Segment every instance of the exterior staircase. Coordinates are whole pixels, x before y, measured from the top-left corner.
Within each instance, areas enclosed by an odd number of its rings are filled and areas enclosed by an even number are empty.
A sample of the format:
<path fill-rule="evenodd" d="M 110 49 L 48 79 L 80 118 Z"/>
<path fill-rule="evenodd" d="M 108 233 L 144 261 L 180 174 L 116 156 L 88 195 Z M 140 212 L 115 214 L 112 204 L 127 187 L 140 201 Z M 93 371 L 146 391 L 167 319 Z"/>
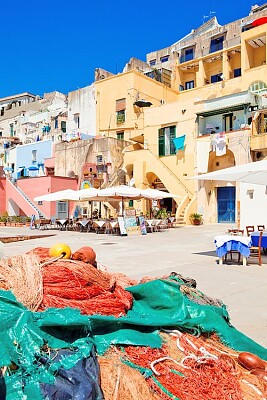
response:
<path fill-rule="evenodd" d="M 195 208 L 195 194 L 184 184 L 182 180 L 178 178 L 176 174 L 156 155 L 149 149 L 143 149 L 137 150 L 127 153 L 126 160 L 125 160 L 127 164 L 134 164 L 136 159 L 145 160 L 146 164 L 146 169 L 148 173 L 150 171 L 157 175 L 160 180 L 166 188 L 170 193 L 174 193 L 182 197 L 177 204 L 176 219 L 176 224 L 184 224 L 189 223 L 189 214 L 191 210 Z"/>
<path fill-rule="evenodd" d="M 45 215 L 43 213 L 31 200 L 22 190 L 14 185 L 11 181 L 7 179 L 6 183 L 7 197 L 8 199 L 12 199 L 12 200 L 27 216 L 31 216 L 33 214 L 39 219 L 43 218 L 47 219 L 48 217 Z"/>

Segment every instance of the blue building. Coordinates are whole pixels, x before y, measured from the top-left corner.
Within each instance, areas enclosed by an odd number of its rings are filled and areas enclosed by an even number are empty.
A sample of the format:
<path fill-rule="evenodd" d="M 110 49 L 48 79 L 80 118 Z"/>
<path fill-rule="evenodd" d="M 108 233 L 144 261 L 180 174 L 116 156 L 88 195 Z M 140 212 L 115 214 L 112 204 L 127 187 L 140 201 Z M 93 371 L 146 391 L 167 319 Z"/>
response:
<path fill-rule="evenodd" d="M 15 148 L 7 150 L 6 159 L 6 164 L 10 171 L 13 179 L 18 179 L 22 177 L 30 177 L 44 175 L 44 163 L 46 158 L 52 158 L 52 147 L 53 143 L 52 140 L 44 140 L 28 144 L 21 145 L 17 145 Z"/>

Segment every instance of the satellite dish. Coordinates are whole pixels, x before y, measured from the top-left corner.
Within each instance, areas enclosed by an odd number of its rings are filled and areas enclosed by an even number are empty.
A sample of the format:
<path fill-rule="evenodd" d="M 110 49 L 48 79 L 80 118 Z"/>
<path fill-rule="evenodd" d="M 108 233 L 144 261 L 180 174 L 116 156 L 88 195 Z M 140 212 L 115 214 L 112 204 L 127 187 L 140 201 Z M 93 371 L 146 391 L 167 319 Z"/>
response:
<path fill-rule="evenodd" d="M 132 187 L 135 183 L 135 179 L 134 178 L 130 178 L 132 179 L 129 181 L 129 186 Z"/>

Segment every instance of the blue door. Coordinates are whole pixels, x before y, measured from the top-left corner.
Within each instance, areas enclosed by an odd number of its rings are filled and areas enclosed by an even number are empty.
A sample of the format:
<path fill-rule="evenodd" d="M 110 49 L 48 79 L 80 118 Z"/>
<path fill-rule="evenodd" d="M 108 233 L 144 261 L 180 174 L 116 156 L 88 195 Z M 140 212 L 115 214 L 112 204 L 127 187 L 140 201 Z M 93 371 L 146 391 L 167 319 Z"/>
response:
<path fill-rule="evenodd" d="M 235 212 L 236 192 L 236 188 L 234 187 L 221 187 L 217 188 L 217 198 L 218 218 L 218 222 L 224 223 L 228 222 L 230 223 L 234 223 L 235 221 Z"/>

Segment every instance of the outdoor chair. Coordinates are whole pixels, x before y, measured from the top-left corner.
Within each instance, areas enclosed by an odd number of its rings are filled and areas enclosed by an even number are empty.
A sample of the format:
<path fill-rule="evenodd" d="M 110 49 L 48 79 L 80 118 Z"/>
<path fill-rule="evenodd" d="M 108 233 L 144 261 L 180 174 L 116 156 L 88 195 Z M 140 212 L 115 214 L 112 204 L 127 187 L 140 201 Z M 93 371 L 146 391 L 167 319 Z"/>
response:
<path fill-rule="evenodd" d="M 255 230 L 254 226 L 246 226 L 247 237 L 248 235 L 249 237 L 251 233 L 255 231 Z"/>
<path fill-rule="evenodd" d="M 228 233 L 231 235 L 236 236 L 243 236 L 244 234 L 244 230 L 236 229 L 228 229 Z M 232 255 L 234 254 L 238 254 L 238 262 L 240 262 L 241 258 L 241 253 L 236 250 L 229 250 L 225 255 L 225 261 L 227 261 L 227 255 L 230 254 L 232 261 Z"/>
<path fill-rule="evenodd" d="M 263 231 L 260 231 L 259 237 L 258 246 L 254 246 L 250 247 L 250 253 L 249 258 L 258 258 L 258 263 L 260 267 L 262 265 L 261 254 L 261 246 Z"/>

